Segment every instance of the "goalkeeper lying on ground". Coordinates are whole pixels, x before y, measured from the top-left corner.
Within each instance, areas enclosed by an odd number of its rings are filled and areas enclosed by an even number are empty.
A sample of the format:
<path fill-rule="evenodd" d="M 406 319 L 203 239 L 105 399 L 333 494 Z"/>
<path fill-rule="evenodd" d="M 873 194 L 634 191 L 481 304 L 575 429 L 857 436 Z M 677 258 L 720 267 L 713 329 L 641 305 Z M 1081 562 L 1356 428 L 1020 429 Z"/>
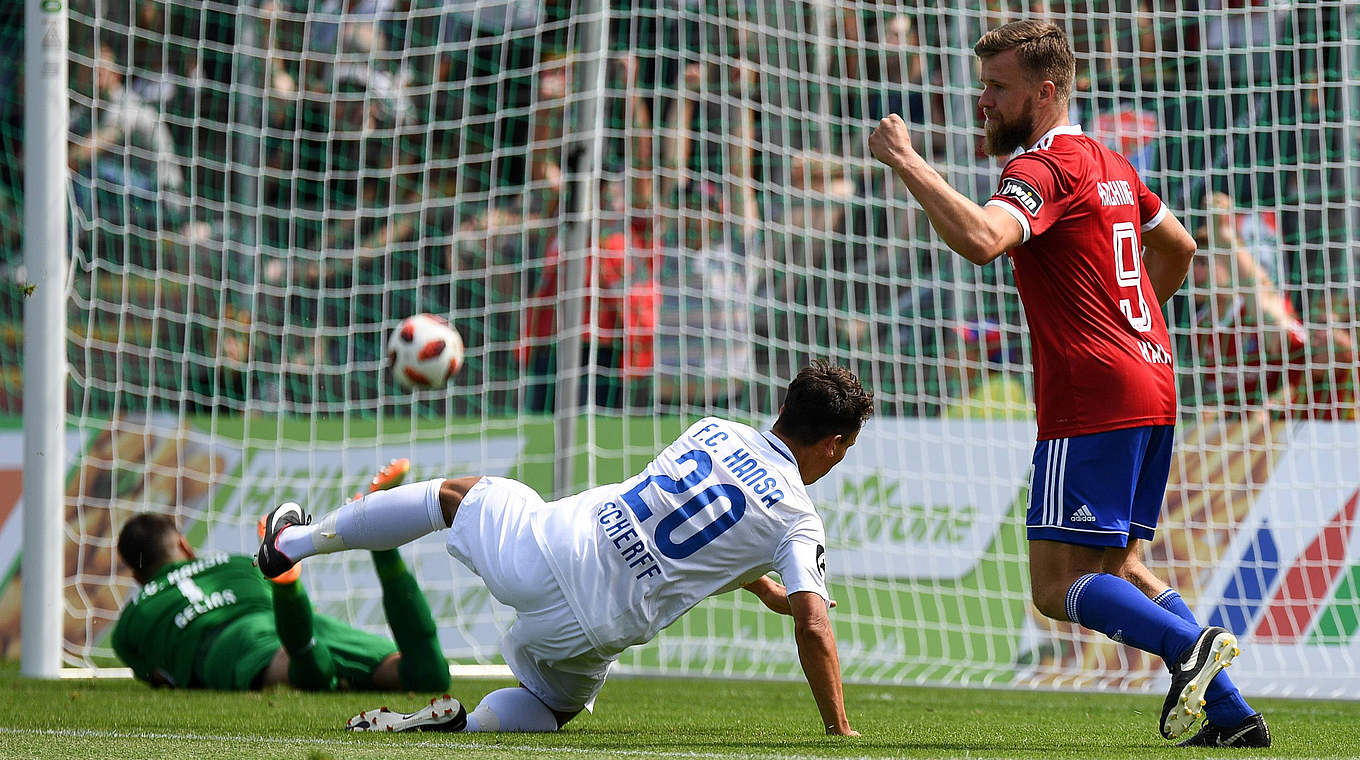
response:
<path fill-rule="evenodd" d="M 372 552 L 383 595 L 384 608 L 395 642 L 314 613 L 296 573 L 267 581 L 253 565 L 253 557 L 216 553 L 197 556 L 169 516 L 144 512 L 127 521 L 118 536 L 118 554 L 142 588 L 124 608 L 113 632 L 113 649 L 138 678 L 154 685 L 241 690 L 284 684 L 306 690 L 356 689 L 446 691 L 450 677 L 427 602 L 396 550 Z M 391 462 L 372 480 L 370 490 L 380 490 L 400 484 L 409 469 L 408 459 Z"/>

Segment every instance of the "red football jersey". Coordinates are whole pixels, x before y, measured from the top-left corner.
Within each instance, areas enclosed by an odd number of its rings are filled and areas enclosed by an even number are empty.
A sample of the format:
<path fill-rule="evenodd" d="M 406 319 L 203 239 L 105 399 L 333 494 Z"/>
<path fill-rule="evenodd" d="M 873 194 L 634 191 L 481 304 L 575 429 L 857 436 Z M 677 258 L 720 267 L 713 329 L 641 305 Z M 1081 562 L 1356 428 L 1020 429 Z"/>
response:
<path fill-rule="evenodd" d="M 1176 404 L 1171 347 L 1163 313 L 1142 263 L 1141 233 L 1160 224 L 1167 213 L 1160 199 L 1145 186 L 1127 159 L 1082 134 L 1079 126 L 1061 126 L 1047 133 L 1033 148 L 1009 160 L 997 191 L 987 203 L 1007 210 L 1024 227 L 1024 241 L 1008 253 L 1026 313 L 1033 351 L 1039 441 L 1139 426 L 1175 424 Z"/>

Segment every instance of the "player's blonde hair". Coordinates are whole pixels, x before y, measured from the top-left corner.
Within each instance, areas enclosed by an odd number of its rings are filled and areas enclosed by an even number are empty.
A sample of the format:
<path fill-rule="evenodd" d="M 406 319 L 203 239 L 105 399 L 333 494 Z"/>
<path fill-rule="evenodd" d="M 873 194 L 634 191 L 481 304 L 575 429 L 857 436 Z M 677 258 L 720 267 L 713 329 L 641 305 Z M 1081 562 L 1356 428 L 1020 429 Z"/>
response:
<path fill-rule="evenodd" d="M 1067 102 L 1070 97 L 1075 76 L 1075 55 L 1062 29 L 1051 23 L 1034 20 L 1022 20 L 1009 23 L 985 33 L 974 46 L 974 52 L 979 58 L 984 59 L 1012 49 L 1017 50 L 1018 61 L 1027 73 L 1053 82 L 1059 102 Z"/>

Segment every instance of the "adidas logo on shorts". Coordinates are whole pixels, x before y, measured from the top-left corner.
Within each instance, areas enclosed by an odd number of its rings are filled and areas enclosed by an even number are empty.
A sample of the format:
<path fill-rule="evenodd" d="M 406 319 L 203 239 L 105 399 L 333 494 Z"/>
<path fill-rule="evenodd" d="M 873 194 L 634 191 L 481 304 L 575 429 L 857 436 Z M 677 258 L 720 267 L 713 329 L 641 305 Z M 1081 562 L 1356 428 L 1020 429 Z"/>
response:
<path fill-rule="evenodd" d="M 1068 519 L 1072 522 L 1095 522 L 1096 518 L 1087 505 L 1083 505 L 1072 513 Z"/>

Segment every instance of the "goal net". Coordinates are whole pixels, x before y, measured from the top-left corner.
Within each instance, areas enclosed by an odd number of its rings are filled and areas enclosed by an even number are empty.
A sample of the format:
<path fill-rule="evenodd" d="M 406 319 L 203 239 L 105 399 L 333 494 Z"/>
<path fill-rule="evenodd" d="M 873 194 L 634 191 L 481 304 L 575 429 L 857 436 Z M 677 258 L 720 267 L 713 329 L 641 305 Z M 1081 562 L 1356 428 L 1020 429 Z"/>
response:
<path fill-rule="evenodd" d="M 68 666 L 115 666 L 107 634 L 133 584 L 117 565 L 114 538 L 133 512 L 170 511 L 198 548 L 252 553 L 258 517 L 283 499 L 329 511 L 392 457 L 411 457 L 416 478 L 475 473 L 515 476 L 548 496 L 625 478 L 702 414 L 769 424 L 796 369 L 818 357 L 851 366 L 876 395 L 878 412 L 843 465 L 811 489 L 825 519 L 841 664 L 849 681 L 1160 690 L 1162 664 L 1101 636 L 1044 620 L 1030 605 L 1023 525 L 1034 436 L 1031 359 L 1024 319 L 1006 260 L 976 268 L 945 248 L 902 185 L 867 154 L 867 136 L 882 115 L 901 113 L 919 150 L 955 188 L 979 202 L 993 192 L 1002 164 L 981 154 L 974 43 L 983 31 L 1027 13 L 1062 25 L 1078 53 L 1072 120 L 1126 156 L 1197 238 L 1202 249 L 1185 287 L 1168 303 L 1182 416 L 1162 521 L 1147 558 L 1204 619 L 1229 627 L 1246 642 L 1236 676 L 1249 693 L 1352 695 L 1360 654 L 1359 426 L 1356 421 L 1360 80 L 1360 14 L 1347 4 L 1206 0 L 1197 11 L 1153 1 L 929 3 L 724 1 L 563 3 L 413 0 L 70 0 L 70 249 L 64 659 Z M 0 126 L 0 415 L 0 571 L 0 647 L 17 650 L 22 287 L 20 90 L 8 86 Z M 625 672 L 784 678 L 800 672 L 790 624 L 740 593 L 715 597 L 620 662 Z M 402 550 L 424 586 L 452 662 L 498 664 L 497 635 L 511 618 L 432 536 Z M 446 390 L 414 392 L 399 389 L 384 368 L 386 336 L 402 318 L 422 311 L 448 317 L 467 343 L 466 364 Z M 302 578 L 318 610 L 380 633 L 386 626 L 367 554 L 309 559 Z M 21 44 L 17 11 L 0 13 L 9 50 Z M 0 62 L 0 80 L 18 82 L 20 55 Z"/>

